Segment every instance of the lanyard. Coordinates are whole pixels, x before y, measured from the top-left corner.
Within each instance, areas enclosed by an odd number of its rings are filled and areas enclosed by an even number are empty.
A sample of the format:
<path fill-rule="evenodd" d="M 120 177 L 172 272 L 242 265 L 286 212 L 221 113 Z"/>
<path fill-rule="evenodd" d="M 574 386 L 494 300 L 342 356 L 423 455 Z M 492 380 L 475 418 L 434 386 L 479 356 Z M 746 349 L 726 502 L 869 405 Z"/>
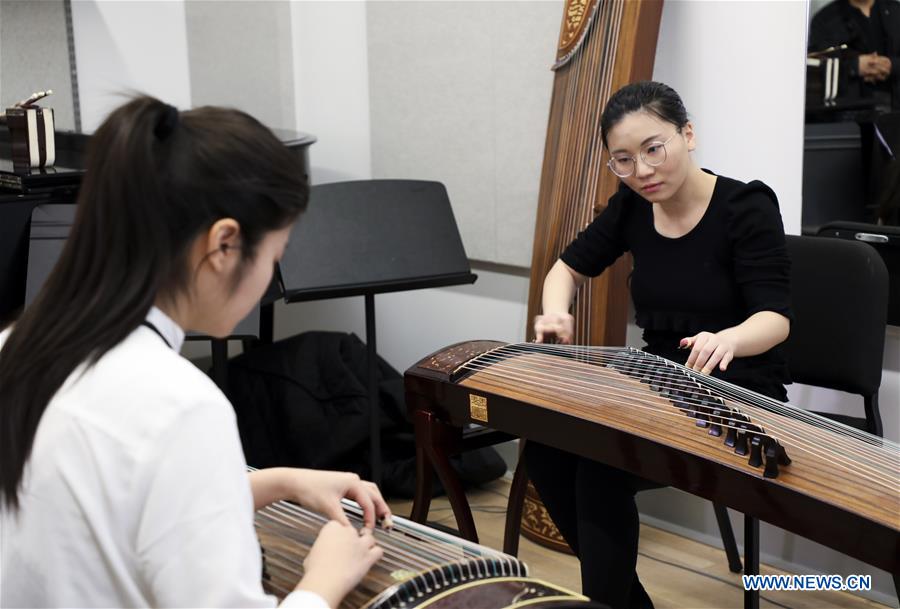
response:
<path fill-rule="evenodd" d="M 149 328 L 157 334 L 170 349 L 174 348 L 173 347 L 157 327 L 148 321 L 144 320 L 141 325 L 145 326 Z"/>

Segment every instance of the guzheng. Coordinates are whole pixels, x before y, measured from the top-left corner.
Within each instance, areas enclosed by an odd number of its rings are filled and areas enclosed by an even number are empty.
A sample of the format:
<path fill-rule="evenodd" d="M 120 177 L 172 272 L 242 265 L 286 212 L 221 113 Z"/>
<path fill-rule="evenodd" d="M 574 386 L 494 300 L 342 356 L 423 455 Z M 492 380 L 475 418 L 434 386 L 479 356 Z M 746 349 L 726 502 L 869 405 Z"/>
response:
<path fill-rule="evenodd" d="M 900 572 L 900 452 L 896 443 L 857 430 L 633 348 L 498 343 L 490 340 L 455 344 L 424 359 L 406 372 L 407 400 L 452 426 L 462 427 L 474 423 L 586 456 L 641 476 L 726 505 L 833 548 L 896 575 Z"/>
<path fill-rule="evenodd" d="M 531 607 L 550 607 L 559 602 L 590 605 L 585 597 L 543 581 L 528 577 L 528 566 L 514 557 L 395 516 L 392 530 L 375 529 L 374 534 L 385 555 L 341 604 L 341 609 L 396 609 L 410 607 L 445 609 L 464 607 L 500 608 L 527 605 Z M 263 554 L 263 586 L 267 592 L 282 598 L 291 592 L 303 574 L 303 561 L 320 530 L 327 521 L 325 517 L 287 502 L 278 502 L 257 511 L 255 522 Z M 362 526 L 362 512 L 355 503 L 345 501 L 344 507 L 350 521 L 358 528 Z"/>

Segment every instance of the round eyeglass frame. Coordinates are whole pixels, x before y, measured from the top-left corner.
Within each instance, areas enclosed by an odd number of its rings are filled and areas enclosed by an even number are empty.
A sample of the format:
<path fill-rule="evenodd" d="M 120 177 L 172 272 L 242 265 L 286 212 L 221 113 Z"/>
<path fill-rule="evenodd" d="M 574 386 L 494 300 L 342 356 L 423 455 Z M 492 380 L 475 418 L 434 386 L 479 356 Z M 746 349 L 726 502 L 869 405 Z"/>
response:
<path fill-rule="evenodd" d="M 654 141 L 642 146 L 639 152 L 639 156 L 644 163 L 651 167 L 658 167 L 667 161 L 667 150 L 666 145 L 681 131 L 677 131 L 664 141 Z M 657 163 L 650 162 L 645 158 L 644 153 L 645 149 L 654 146 L 662 146 L 663 152 L 663 159 Z M 617 172 L 613 167 L 613 162 L 616 158 L 610 158 L 607 162 L 607 166 L 613 174 L 620 178 L 624 178 L 631 177 L 636 172 L 637 166 L 637 155 L 633 155 L 629 157 L 632 162 L 632 168 L 629 173 L 622 175 Z"/>

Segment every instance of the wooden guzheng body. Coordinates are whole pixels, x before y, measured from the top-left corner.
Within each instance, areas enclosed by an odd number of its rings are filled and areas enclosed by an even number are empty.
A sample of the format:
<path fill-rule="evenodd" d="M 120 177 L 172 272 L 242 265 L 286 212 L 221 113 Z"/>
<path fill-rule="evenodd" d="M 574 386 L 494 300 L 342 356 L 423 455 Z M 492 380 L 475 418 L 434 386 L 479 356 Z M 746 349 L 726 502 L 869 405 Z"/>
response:
<path fill-rule="evenodd" d="M 830 547 L 896 575 L 900 572 L 900 452 L 897 444 L 845 426 L 634 349 L 523 344 L 511 345 L 486 340 L 456 344 L 426 358 L 405 372 L 408 405 L 458 428 L 474 423 L 601 461 L 645 478 L 724 504 Z"/>
<path fill-rule="evenodd" d="M 395 516 L 393 530 L 375 529 L 375 536 L 385 555 L 341 604 L 341 609 L 396 609 L 410 607 L 445 609 L 464 607 L 495 608 L 523 606 L 548 608 L 561 601 L 589 606 L 586 598 L 540 580 L 529 578 L 526 565 L 513 557 Z M 327 521 L 324 517 L 286 502 L 279 502 L 256 512 L 256 526 L 263 554 L 263 585 L 267 592 L 282 598 L 291 592 L 303 574 L 303 562 L 319 531 Z M 345 510 L 352 523 L 358 527 L 362 524 L 361 512 L 356 504 L 345 502 Z"/>

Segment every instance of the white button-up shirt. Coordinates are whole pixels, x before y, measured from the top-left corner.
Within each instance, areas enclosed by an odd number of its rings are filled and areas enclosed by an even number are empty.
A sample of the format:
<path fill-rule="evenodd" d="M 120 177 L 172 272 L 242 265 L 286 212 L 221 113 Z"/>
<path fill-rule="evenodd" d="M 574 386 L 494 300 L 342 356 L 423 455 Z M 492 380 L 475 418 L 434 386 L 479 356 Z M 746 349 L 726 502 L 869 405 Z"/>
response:
<path fill-rule="evenodd" d="M 261 556 L 253 524 L 253 500 L 232 406 L 210 379 L 178 354 L 185 336 L 182 328 L 155 307 L 146 318 L 160 333 L 141 325 L 90 368 L 77 368 L 49 403 L 39 424 L 25 472 L 17 513 L 0 505 L 0 607 L 275 607 L 276 600 L 261 589 Z M 327 608 L 323 599 L 310 592 L 293 592 L 281 606 Z M 9 332 L 0 333 L 0 348 Z"/>

